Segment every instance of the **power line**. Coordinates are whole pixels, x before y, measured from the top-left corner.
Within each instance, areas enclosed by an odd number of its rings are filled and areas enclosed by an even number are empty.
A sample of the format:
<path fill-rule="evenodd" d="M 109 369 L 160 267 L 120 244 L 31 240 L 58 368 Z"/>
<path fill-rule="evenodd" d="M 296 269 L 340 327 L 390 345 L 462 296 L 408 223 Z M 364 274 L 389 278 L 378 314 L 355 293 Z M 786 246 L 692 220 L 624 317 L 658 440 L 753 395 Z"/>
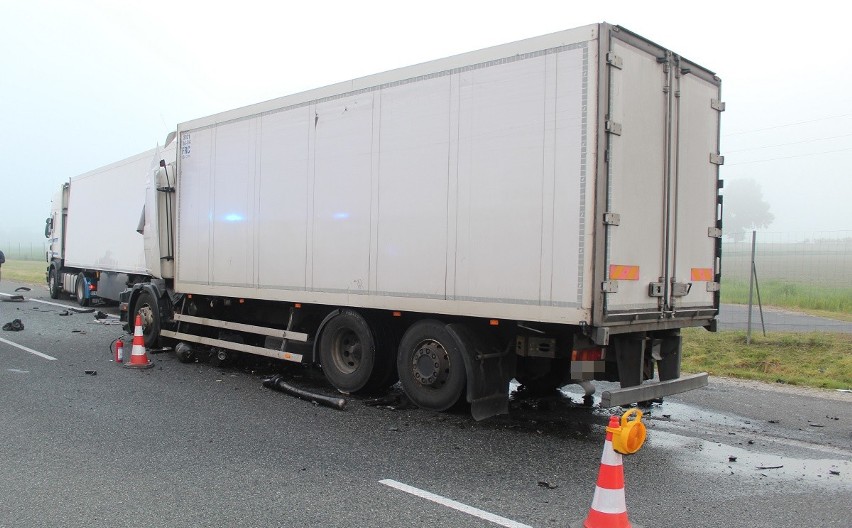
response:
<path fill-rule="evenodd" d="M 807 140 L 771 145 L 751 148 L 746 149 L 730 150 L 726 150 L 724 154 L 729 154 L 734 153 L 751 151 L 777 147 L 794 145 L 835 139 L 848 137 L 852 136 L 852 134 L 845 134 L 841 135 Z"/>
<path fill-rule="evenodd" d="M 837 115 L 810 120 L 788 123 L 764 128 L 731 132 L 732 133 L 723 134 L 722 137 L 728 137 L 732 136 L 765 131 L 811 123 L 816 122 L 847 117 L 852 116 L 852 113 Z"/>
<path fill-rule="evenodd" d="M 726 166 L 734 166 L 752 164 L 760 163 L 797 158 L 805 157 L 828 154 L 848 151 L 852 151 L 852 148 L 844 148 L 846 149 L 841 149 L 829 151 L 814 153 L 790 156 L 773 158 L 761 160 L 748 161 L 744 162 L 736 163 L 726 164 Z"/>

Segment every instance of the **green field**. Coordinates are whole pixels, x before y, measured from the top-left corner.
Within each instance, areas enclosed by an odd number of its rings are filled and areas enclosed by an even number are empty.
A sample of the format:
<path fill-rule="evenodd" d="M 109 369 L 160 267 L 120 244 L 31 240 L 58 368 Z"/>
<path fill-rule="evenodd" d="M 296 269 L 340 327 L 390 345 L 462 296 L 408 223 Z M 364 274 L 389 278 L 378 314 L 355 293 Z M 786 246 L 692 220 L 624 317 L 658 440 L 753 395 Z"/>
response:
<path fill-rule="evenodd" d="M 32 284 L 45 284 L 46 280 L 45 276 L 47 265 L 45 261 L 25 260 L 8 260 L 0 268 L 0 280 L 12 280 Z"/>
<path fill-rule="evenodd" d="M 827 333 L 773 333 L 766 337 L 752 336 L 751 345 L 746 345 L 746 332 L 708 332 L 702 329 L 688 329 L 683 332 L 683 360 L 682 369 L 686 372 L 708 372 L 713 375 L 830 389 L 852 389 L 852 335 Z"/>

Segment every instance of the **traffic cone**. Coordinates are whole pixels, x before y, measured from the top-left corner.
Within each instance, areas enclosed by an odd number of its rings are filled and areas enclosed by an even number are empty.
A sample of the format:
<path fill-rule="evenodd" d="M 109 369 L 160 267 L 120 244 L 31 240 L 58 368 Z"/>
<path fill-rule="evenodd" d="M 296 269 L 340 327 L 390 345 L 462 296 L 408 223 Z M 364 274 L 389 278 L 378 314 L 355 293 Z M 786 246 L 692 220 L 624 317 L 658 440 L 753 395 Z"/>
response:
<path fill-rule="evenodd" d="M 149 360 L 145 346 L 141 318 L 141 316 L 137 315 L 135 321 L 134 337 L 133 337 L 130 361 L 125 363 L 124 366 L 128 368 L 146 368 L 153 367 L 153 363 Z"/>
<path fill-rule="evenodd" d="M 624 489 L 624 477 L 622 461 L 622 455 L 612 448 L 613 430 L 619 429 L 619 420 L 617 416 L 612 416 L 609 423 L 596 487 L 591 507 L 587 517 L 582 524 L 582 528 L 642 528 L 637 525 L 631 524 L 628 519 Z"/>

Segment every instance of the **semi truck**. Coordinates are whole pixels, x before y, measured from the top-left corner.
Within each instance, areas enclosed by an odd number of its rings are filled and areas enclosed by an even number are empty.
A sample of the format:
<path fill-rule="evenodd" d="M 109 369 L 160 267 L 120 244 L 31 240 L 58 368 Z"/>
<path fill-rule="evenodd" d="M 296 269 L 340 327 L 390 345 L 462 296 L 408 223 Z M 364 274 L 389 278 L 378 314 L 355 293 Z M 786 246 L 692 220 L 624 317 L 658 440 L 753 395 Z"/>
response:
<path fill-rule="evenodd" d="M 439 411 L 467 402 L 476 420 L 507 412 L 511 379 L 534 391 L 548 392 L 572 382 L 616 381 L 619 387 L 601 392 L 601 406 L 615 406 L 654 399 L 705 386 L 707 374 L 681 375 L 681 329 L 700 326 L 714 332 L 719 305 L 722 208 L 719 141 L 722 82 L 713 72 L 620 26 L 599 23 L 389 71 L 180 123 L 147 178 L 142 226 L 148 279 L 133 283 L 120 297 L 129 328 L 139 315 L 147 346 L 170 342 L 181 360 L 208 353 L 224 362 L 242 353 L 319 366 L 331 385 L 343 393 L 380 392 L 398 381 L 409 399 L 424 409 Z"/>
<path fill-rule="evenodd" d="M 149 281 L 152 276 L 160 277 L 158 271 L 150 268 L 146 263 L 144 240 L 137 232 L 146 192 L 146 181 L 163 157 L 163 149 L 156 148 L 69 179 L 52 198 L 50 215 L 45 222 L 45 235 L 48 240 L 46 278 L 50 295 L 54 299 L 67 292 L 83 307 L 93 303 L 118 302 L 122 292 L 137 283 Z"/>

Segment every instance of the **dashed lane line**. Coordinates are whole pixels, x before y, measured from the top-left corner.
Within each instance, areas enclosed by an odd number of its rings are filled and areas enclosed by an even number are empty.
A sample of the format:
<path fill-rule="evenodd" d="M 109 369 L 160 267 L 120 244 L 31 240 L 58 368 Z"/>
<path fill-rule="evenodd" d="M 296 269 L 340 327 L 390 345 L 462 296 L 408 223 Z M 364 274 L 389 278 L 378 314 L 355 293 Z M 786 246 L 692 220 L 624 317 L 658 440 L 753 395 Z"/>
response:
<path fill-rule="evenodd" d="M 378 481 L 382 484 L 396 489 L 431 501 L 481 519 L 509 528 L 532 528 L 531 526 L 514 521 L 444 497 L 389 479 Z"/>
<path fill-rule="evenodd" d="M 51 356 L 19 344 L 0 337 L 0 342 L 12 346 L 48 360 L 54 361 L 58 359 Z"/>

